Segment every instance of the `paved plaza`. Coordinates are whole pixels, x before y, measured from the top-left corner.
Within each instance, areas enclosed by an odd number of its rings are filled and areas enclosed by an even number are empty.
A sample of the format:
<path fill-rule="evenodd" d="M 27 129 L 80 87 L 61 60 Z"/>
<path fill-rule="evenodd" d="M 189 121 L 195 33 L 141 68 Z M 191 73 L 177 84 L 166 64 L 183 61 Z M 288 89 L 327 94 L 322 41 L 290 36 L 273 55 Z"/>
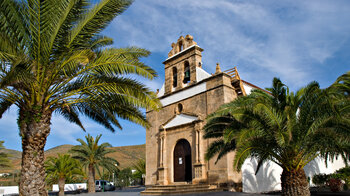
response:
<path fill-rule="evenodd" d="M 73 196 L 139 196 L 141 191 L 145 190 L 145 188 L 143 187 L 137 187 L 133 188 L 127 188 L 110 192 L 99 192 L 90 194 L 86 193 L 76 194 L 72 194 L 66 193 L 66 195 Z M 205 193 L 187 194 L 184 196 L 238 196 L 256 196 L 254 195 L 261 196 L 266 196 L 281 195 L 277 193 L 273 194 L 262 194 L 252 193 L 230 192 L 226 191 L 224 192 L 211 192 Z M 338 193 L 334 193 L 329 190 L 323 189 L 322 190 L 315 188 L 311 188 L 311 196 L 349 196 L 350 194 L 350 190 L 343 191 Z M 52 195 L 56 195 L 54 194 L 49 194 Z"/>
<path fill-rule="evenodd" d="M 67 194 L 65 195 L 72 196 L 139 196 L 141 191 L 145 190 L 142 186 L 141 188 L 129 188 L 121 190 L 117 190 L 112 192 L 99 192 L 92 194 L 85 193 L 77 194 Z M 185 195 L 188 196 L 238 196 L 267 196 L 280 195 L 278 194 L 258 194 L 254 193 L 250 194 L 248 193 L 234 192 L 210 192 L 208 193 L 187 194 Z M 344 191 L 339 193 L 335 193 L 328 191 L 323 190 L 321 191 L 311 190 L 311 195 L 314 196 L 349 196 L 350 194 L 350 190 Z"/>
<path fill-rule="evenodd" d="M 111 192 L 99 192 L 92 194 L 84 193 L 75 195 L 73 194 L 67 194 L 65 195 L 74 196 L 78 196 L 76 195 L 83 196 L 139 196 L 141 191 L 145 190 L 143 189 L 145 188 L 131 188 L 133 189 L 128 189 L 118 190 Z M 236 192 L 212 192 L 208 193 L 204 193 L 190 194 L 186 194 L 186 196 L 197 196 L 195 195 L 204 196 L 251 196 L 260 195 L 269 196 L 266 194 L 252 194 Z"/>
<path fill-rule="evenodd" d="M 85 196 L 139 196 L 141 192 L 137 191 L 116 191 L 114 192 L 99 192 L 92 194 L 84 193 L 78 195 Z M 204 193 L 190 194 L 186 194 L 186 196 L 198 196 L 196 195 L 203 196 L 251 196 L 260 195 L 269 196 L 265 194 L 253 194 L 234 192 L 212 192 L 210 193 Z M 78 196 L 76 195 L 71 195 L 67 194 L 67 195 L 72 196 Z"/>

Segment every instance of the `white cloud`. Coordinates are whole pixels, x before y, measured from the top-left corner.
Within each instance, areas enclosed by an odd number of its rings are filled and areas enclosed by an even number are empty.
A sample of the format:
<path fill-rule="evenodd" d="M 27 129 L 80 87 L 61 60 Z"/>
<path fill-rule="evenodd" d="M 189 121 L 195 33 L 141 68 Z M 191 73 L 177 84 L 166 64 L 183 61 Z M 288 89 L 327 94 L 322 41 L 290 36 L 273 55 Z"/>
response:
<path fill-rule="evenodd" d="M 210 72 L 214 71 L 216 62 L 220 62 L 224 70 L 237 64 L 242 75 L 247 77 L 246 79 L 259 85 L 270 85 L 273 76 L 281 77 L 288 84 L 293 87 L 299 87 L 306 84 L 318 70 L 319 66 L 323 66 L 327 59 L 334 57 L 334 53 L 340 49 L 349 38 L 350 22 L 350 4 L 346 2 L 322 1 L 285 1 L 281 2 L 271 1 L 227 1 L 195 0 L 191 1 L 179 0 L 175 1 L 153 0 L 146 1 L 136 1 L 129 9 L 127 13 L 121 16 L 111 24 L 113 31 L 117 36 L 116 43 L 123 45 L 135 45 L 146 48 L 152 51 L 167 54 L 170 49 L 170 44 L 176 41 L 180 35 L 192 34 L 199 45 L 204 48 L 203 57 L 204 67 Z"/>
<path fill-rule="evenodd" d="M 85 134 L 83 130 L 78 126 L 72 123 L 71 123 L 62 117 L 63 116 L 54 115 L 51 122 L 52 123 L 51 127 L 51 131 L 49 136 L 48 139 L 48 145 L 49 143 L 53 144 L 51 146 L 47 146 L 48 148 L 63 144 L 77 144 L 76 138 L 83 138 L 80 136 Z M 84 122 L 83 124 L 86 129 L 88 125 L 88 124 Z"/>

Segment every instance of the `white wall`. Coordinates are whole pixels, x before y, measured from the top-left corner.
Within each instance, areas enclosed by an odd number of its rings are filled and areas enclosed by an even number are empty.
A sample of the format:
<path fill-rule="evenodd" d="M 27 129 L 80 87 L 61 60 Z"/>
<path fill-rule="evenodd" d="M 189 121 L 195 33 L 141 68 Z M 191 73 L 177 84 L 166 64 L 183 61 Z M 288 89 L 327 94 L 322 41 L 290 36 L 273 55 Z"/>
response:
<path fill-rule="evenodd" d="M 243 82 L 243 87 L 247 95 L 251 94 L 251 92 L 253 89 L 254 88 L 249 85 Z"/>
<path fill-rule="evenodd" d="M 19 193 L 19 189 L 18 186 L 0 186 L 0 196 L 6 195 L 9 194 L 17 194 Z"/>
<path fill-rule="evenodd" d="M 73 191 L 79 189 L 87 189 L 87 184 L 85 183 L 79 183 L 75 184 L 65 184 L 64 191 Z M 59 190 L 58 184 L 54 184 L 52 188 L 52 191 L 58 192 Z"/>
<path fill-rule="evenodd" d="M 9 194 L 17 194 L 19 193 L 19 189 L 18 186 L 0 186 L 0 196 L 6 195 Z M 76 184 L 65 184 L 65 191 L 73 191 L 79 189 L 87 189 L 87 184 L 85 183 L 80 183 Z M 59 191 L 58 185 L 56 184 L 54 184 L 53 187 L 53 191 Z"/>
<path fill-rule="evenodd" d="M 280 175 L 282 172 L 282 168 L 280 167 L 276 164 L 272 162 L 264 163 L 257 174 L 258 175 L 255 175 L 256 167 L 257 167 L 257 163 L 256 159 L 252 159 L 248 158 L 244 163 L 242 167 L 242 174 L 243 192 L 254 193 L 273 191 L 277 190 L 281 190 L 280 179 Z"/>
<path fill-rule="evenodd" d="M 266 162 L 260 169 L 256 176 L 255 173 L 257 165 L 257 161 L 254 159 L 247 159 L 244 163 L 242 167 L 242 174 L 243 192 L 254 193 L 266 192 L 273 191 L 281 190 L 281 184 L 280 177 L 282 173 L 282 168 L 276 164 L 272 162 Z M 311 162 L 307 165 L 304 168 L 306 175 L 311 178 L 314 174 L 323 173 L 329 174 L 334 172 L 340 168 L 345 167 L 345 165 L 342 159 L 338 157 L 338 160 L 328 161 L 328 167 L 327 168 L 324 162 L 324 159 L 317 158 Z M 312 182 L 312 179 L 309 180 Z"/>
<path fill-rule="evenodd" d="M 161 102 L 163 106 L 166 106 L 173 103 L 183 100 L 187 98 L 201 93 L 206 91 L 206 83 L 204 82 L 202 83 L 194 86 L 169 96 L 162 99 L 160 99 L 160 103 Z"/>

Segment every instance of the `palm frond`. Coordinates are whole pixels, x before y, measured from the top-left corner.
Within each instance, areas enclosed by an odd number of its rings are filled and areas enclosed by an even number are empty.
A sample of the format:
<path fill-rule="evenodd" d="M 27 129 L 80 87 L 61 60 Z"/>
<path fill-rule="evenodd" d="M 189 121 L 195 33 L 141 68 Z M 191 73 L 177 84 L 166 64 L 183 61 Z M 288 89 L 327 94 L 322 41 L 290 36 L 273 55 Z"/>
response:
<path fill-rule="evenodd" d="M 55 112 L 60 113 L 63 117 L 69 121 L 69 122 L 74 123 L 84 130 L 85 131 L 86 131 L 82 123 L 79 118 L 79 116 L 77 112 L 73 107 L 69 106 L 64 106 L 64 108 L 59 108 L 55 110 Z"/>
<path fill-rule="evenodd" d="M 85 41 L 90 39 L 100 32 L 111 22 L 113 18 L 125 11 L 132 2 L 133 1 L 127 0 L 103 0 L 97 4 L 93 7 L 85 12 L 82 18 L 72 30 L 69 37 L 68 46 L 69 47 L 71 46 L 76 47 L 80 45 L 84 45 Z"/>

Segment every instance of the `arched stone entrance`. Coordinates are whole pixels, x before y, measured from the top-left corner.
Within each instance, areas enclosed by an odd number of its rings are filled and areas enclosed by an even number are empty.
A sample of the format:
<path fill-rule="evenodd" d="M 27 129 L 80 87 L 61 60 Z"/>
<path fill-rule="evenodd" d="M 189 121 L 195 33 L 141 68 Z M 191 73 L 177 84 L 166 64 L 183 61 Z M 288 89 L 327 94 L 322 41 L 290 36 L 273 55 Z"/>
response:
<path fill-rule="evenodd" d="M 188 182 L 192 181 L 192 170 L 191 151 L 191 147 L 188 141 L 184 139 L 180 139 L 177 143 L 174 150 L 174 164 L 173 162 L 174 170 L 174 182 Z"/>

